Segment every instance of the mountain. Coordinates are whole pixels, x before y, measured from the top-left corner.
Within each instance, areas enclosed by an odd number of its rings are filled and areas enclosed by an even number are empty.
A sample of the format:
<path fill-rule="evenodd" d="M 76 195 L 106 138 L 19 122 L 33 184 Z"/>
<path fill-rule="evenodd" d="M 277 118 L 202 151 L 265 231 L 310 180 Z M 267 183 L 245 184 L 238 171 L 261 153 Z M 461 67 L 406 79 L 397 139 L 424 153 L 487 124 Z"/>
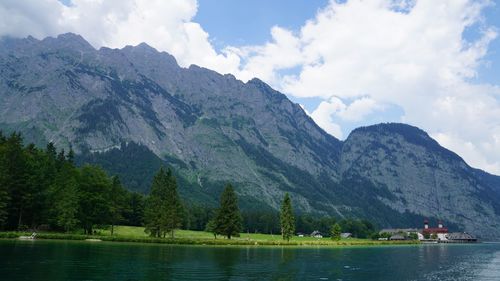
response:
<path fill-rule="evenodd" d="M 296 104 L 258 79 L 243 83 L 231 75 L 221 75 L 213 71 L 193 65 L 188 68 L 180 68 L 172 55 L 157 51 L 144 43 L 119 49 L 102 48 L 97 51 L 80 36 L 73 34 L 65 34 L 40 40 L 30 37 L 24 39 L 2 38 L 0 46 L 0 129 L 7 131 L 20 130 L 28 140 L 42 146 L 51 141 L 61 148 L 68 148 L 70 143 L 77 153 L 79 162 L 99 163 L 111 173 L 119 174 L 130 189 L 146 192 L 153 173 L 162 165 L 173 166 L 180 180 L 182 195 L 191 201 L 214 206 L 225 182 L 231 182 L 235 185 L 243 208 L 277 208 L 285 192 L 289 192 L 297 209 L 302 212 L 343 217 L 366 217 L 382 226 L 419 226 L 424 217 L 444 219 L 449 225 L 488 237 L 500 237 L 500 178 L 470 167 L 457 155 L 443 148 L 420 129 L 402 124 L 383 124 L 357 129 L 343 142 L 326 133 Z"/>

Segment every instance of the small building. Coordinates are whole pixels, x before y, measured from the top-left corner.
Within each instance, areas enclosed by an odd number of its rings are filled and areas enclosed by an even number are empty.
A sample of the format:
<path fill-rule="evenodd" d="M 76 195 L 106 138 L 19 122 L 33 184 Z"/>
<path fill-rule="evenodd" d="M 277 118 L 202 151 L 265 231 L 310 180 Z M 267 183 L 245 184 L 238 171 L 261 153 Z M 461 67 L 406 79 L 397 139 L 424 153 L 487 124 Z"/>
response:
<path fill-rule="evenodd" d="M 305 236 L 304 233 L 300 232 L 298 232 L 297 235 L 299 237 L 304 237 Z"/>
<path fill-rule="evenodd" d="M 346 239 L 347 238 L 351 238 L 352 237 L 352 233 L 341 233 L 341 238 Z"/>
<path fill-rule="evenodd" d="M 472 243 L 477 242 L 477 238 L 472 235 L 468 233 L 462 232 L 456 232 L 454 233 L 448 233 L 446 236 L 446 242 L 449 243 Z"/>
<path fill-rule="evenodd" d="M 406 237 L 404 235 L 400 234 L 396 234 L 392 235 L 389 239 L 390 240 L 398 241 L 399 240 L 406 240 Z"/>
<path fill-rule="evenodd" d="M 323 238 L 323 235 L 317 230 L 316 230 L 312 232 L 310 236 L 316 238 Z"/>

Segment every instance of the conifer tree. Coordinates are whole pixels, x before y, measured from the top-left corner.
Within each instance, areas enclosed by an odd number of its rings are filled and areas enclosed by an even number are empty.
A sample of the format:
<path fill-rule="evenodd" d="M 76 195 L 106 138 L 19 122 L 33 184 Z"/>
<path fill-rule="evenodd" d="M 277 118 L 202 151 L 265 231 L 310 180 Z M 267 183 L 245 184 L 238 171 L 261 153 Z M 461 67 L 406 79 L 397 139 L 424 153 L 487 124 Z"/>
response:
<path fill-rule="evenodd" d="M 342 232 L 341 226 L 337 223 L 336 223 L 332 226 L 331 231 L 331 239 L 333 240 L 337 240 L 337 241 L 341 239 L 341 230 Z"/>
<path fill-rule="evenodd" d="M 280 218 L 280 222 L 282 237 L 284 240 L 289 241 L 292 236 L 293 238 L 293 235 L 295 231 L 295 220 L 292 207 L 291 200 L 288 193 L 286 193 L 283 200 L 281 207 Z"/>
<path fill-rule="evenodd" d="M 0 130 L 0 230 L 6 222 L 8 214 L 7 209 L 9 200 L 10 200 L 8 191 L 6 183 L 7 171 L 7 165 L 5 157 L 5 139 Z"/>
<path fill-rule="evenodd" d="M 51 209 L 50 216 L 53 224 L 67 232 L 74 229 L 78 225 L 79 221 L 77 218 L 79 203 L 77 176 L 76 168 L 69 164 L 65 164 L 58 173 L 50 189 L 50 195 Z"/>
<path fill-rule="evenodd" d="M 145 232 L 154 237 L 160 237 L 162 232 L 161 225 L 163 199 L 166 193 L 165 191 L 167 183 L 166 175 L 165 171 L 162 166 L 159 171 L 155 175 L 153 179 L 151 188 L 150 193 L 146 200 L 144 213 L 145 227 Z"/>
<path fill-rule="evenodd" d="M 109 204 L 109 208 L 110 218 L 109 218 L 111 226 L 111 235 L 115 234 L 114 233 L 114 226 L 123 220 L 123 213 L 125 212 L 126 204 L 126 192 L 124 188 L 123 188 L 119 179 L 117 176 L 112 177 L 112 182 L 108 199 Z"/>
<path fill-rule="evenodd" d="M 162 216 L 163 231 L 166 233 L 170 233 L 171 238 L 174 238 L 174 230 L 180 228 L 182 224 L 183 213 L 183 209 L 181 201 L 179 195 L 177 191 L 177 184 L 176 179 L 171 170 L 169 168 L 166 173 L 167 179 L 166 197 L 162 206 L 164 210 Z"/>
<path fill-rule="evenodd" d="M 209 232 L 213 234 L 214 235 L 214 239 L 217 239 L 217 235 L 218 235 L 217 231 L 217 227 L 216 223 L 214 219 L 210 219 L 207 223 L 205 229 L 206 232 Z"/>
<path fill-rule="evenodd" d="M 81 168 L 76 168 L 72 160 L 74 156 L 72 151 L 66 156 L 63 150 L 58 154 L 55 146 L 50 142 L 44 150 L 39 149 L 33 144 L 23 145 L 21 134 L 15 133 L 6 138 L 0 131 L 0 228 L 9 230 L 22 229 L 26 227 L 36 227 L 49 224 L 52 228 L 68 231 L 80 227 L 84 229 L 85 233 L 91 234 L 94 225 L 110 223 L 114 225 L 119 221 L 125 205 L 134 206 L 127 219 L 137 225 L 142 223 L 143 203 L 142 196 L 138 195 L 133 196 L 122 188 L 119 182 L 113 182 L 99 167 L 87 165 Z M 127 199 L 121 201 L 122 195 Z"/>
<path fill-rule="evenodd" d="M 51 142 L 49 142 L 46 147 L 46 152 L 48 157 L 55 161 L 55 160 L 57 156 L 57 152 L 55 147 L 53 143 Z"/>
<path fill-rule="evenodd" d="M 70 146 L 69 151 L 66 157 L 67 161 L 72 164 L 74 164 L 74 158 L 75 156 L 74 151 L 71 145 Z"/>
<path fill-rule="evenodd" d="M 10 198 L 8 193 L 5 187 L 1 184 L 2 180 L 0 177 L 0 228 L 1 230 L 6 222 L 8 214 L 7 209 L 8 203 Z M 0 173 L 2 173 L 1 169 Z"/>
<path fill-rule="evenodd" d="M 93 226 L 97 224 L 102 224 L 107 223 L 107 219 L 109 216 L 109 211 L 107 199 L 111 186 L 111 182 L 109 178 L 106 174 L 100 167 L 85 165 L 81 170 L 79 178 L 79 213 L 78 218 L 87 234 L 93 234 Z"/>
<path fill-rule="evenodd" d="M 218 209 L 215 221 L 217 233 L 224 235 L 229 239 L 233 236 L 238 236 L 241 230 L 242 226 L 242 218 L 239 209 L 237 196 L 231 184 L 227 184 L 221 196 L 220 203 L 220 208 Z"/>
<path fill-rule="evenodd" d="M 29 205 L 27 201 L 30 201 L 30 196 L 27 183 L 27 168 L 26 157 L 22 145 L 22 138 L 20 134 L 16 133 L 12 133 L 9 138 L 7 138 L 5 145 L 4 155 L 6 163 L 6 167 L 4 183 L 10 195 L 9 214 L 9 221 L 10 227 L 20 229 L 23 225 L 23 218 L 25 207 Z"/>
<path fill-rule="evenodd" d="M 139 193 L 134 192 L 132 193 L 127 193 L 127 207 L 125 210 L 124 217 L 128 225 L 137 226 L 142 226 L 144 222 L 144 217 L 145 199 L 143 195 Z"/>
<path fill-rule="evenodd" d="M 145 218 L 146 227 L 145 231 L 154 237 L 165 237 L 166 233 L 170 233 L 171 237 L 174 238 L 174 230 L 180 227 L 182 223 L 182 206 L 180 198 L 177 191 L 177 185 L 175 177 L 170 169 L 166 170 L 162 167 L 154 177 L 150 195 L 146 201 L 145 212 Z"/>

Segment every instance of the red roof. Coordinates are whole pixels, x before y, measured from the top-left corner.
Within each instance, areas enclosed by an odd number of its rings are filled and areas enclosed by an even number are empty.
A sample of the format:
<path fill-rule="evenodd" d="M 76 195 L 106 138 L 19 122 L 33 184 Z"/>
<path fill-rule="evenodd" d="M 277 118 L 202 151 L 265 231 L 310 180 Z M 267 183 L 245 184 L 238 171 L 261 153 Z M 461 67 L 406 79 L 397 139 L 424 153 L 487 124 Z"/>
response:
<path fill-rule="evenodd" d="M 423 229 L 422 233 L 424 234 L 427 233 L 431 234 L 434 233 L 448 233 L 448 229 L 446 228 L 426 228 L 428 229 Z"/>

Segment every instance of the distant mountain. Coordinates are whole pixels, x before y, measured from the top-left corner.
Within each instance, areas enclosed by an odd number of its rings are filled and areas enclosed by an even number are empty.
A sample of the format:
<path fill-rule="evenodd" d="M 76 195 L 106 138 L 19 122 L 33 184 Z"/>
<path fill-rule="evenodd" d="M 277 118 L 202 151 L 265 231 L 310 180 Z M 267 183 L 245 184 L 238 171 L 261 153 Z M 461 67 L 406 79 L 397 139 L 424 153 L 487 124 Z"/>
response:
<path fill-rule="evenodd" d="M 161 164 L 173 165 L 182 183 L 181 191 L 185 199 L 214 206 L 224 183 L 230 181 L 236 186 L 243 208 L 277 208 L 285 192 L 290 192 L 296 208 L 303 212 L 344 217 L 365 217 L 377 222 L 381 226 L 419 226 L 424 217 L 443 219 L 451 225 L 489 238 L 500 237 L 500 178 L 470 167 L 457 155 L 443 148 L 420 129 L 402 124 L 383 124 L 355 129 L 344 143 L 326 133 L 296 104 L 258 79 L 244 83 L 229 75 L 224 75 L 196 66 L 181 69 L 170 54 L 157 51 L 145 44 L 117 49 L 102 48 L 97 51 L 80 36 L 73 34 L 64 34 L 57 37 L 38 40 L 31 37 L 24 39 L 2 38 L 0 44 L 0 129 L 7 131 L 19 130 L 31 141 L 39 145 L 52 141 L 60 148 L 68 148 L 71 143 L 78 154 L 78 161 L 98 163 L 110 172 L 119 174 L 130 189 L 147 192 L 152 175 Z"/>

